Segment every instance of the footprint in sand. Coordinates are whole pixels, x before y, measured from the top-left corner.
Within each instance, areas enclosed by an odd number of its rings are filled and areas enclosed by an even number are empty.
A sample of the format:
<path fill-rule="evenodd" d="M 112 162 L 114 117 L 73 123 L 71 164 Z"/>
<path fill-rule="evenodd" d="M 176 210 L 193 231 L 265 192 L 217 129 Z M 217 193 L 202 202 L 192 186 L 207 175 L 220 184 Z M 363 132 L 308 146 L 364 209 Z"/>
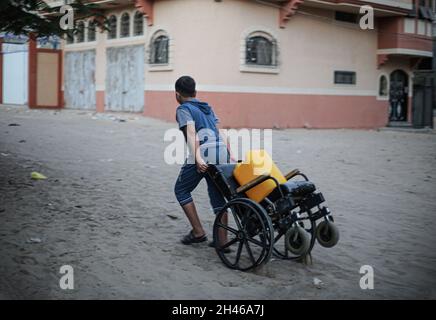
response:
<path fill-rule="evenodd" d="M 35 258 L 34 258 L 30 256 L 16 256 L 12 258 L 13 261 L 21 265 L 30 265 L 35 266 L 33 265 L 38 265 L 38 263 Z"/>

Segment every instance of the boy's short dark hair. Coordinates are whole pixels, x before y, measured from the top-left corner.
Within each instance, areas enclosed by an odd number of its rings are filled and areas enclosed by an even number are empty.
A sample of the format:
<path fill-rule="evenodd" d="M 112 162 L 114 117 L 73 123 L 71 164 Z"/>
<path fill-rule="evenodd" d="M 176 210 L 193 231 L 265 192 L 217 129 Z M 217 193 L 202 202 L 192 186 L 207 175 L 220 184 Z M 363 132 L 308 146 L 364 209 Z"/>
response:
<path fill-rule="evenodd" d="M 175 90 L 180 94 L 185 97 L 192 97 L 195 95 L 196 89 L 196 85 L 195 81 L 192 77 L 188 76 L 182 76 L 176 81 L 175 86 Z"/>

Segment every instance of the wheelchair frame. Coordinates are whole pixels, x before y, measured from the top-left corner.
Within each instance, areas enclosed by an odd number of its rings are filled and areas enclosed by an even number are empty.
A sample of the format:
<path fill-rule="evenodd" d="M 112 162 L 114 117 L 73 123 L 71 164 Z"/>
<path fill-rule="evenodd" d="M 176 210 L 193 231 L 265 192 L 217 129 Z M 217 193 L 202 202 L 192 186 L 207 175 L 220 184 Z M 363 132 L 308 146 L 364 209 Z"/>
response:
<path fill-rule="evenodd" d="M 314 191 L 298 194 L 285 194 L 279 182 L 273 177 L 269 175 L 261 175 L 242 186 L 238 186 L 232 175 L 233 169 L 236 164 L 224 164 L 220 165 L 210 165 L 208 171 L 209 175 L 226 200 L 226 204 L 216 217 L 213 228 L 213 237 L 217 254 L 225 265 L 232 269 L 246 271 L 260 266 L 268 262 L 273 254 L 277 258 L 288 260 L 300 260 L 310 254 L 317 239 L 320 244 L 325 247 L 332 247 L 338 242 L 339 234 L 337 227 L 333 224 L 334 220 L 330 210 L 323 204 L 325 200 L 323 195 L 313 185 Z M 278 195 L 275 200 L 268 198 L 272 193 L 259 203 L 248 198 L 244 193 L 267 180 L 272 180 L 276 185 Z M 285 175 L 287 181 L 299 177 L 305 179 L 301 183 L 310 182 L 306 175 L 295 169 Z M 222 244 L 223 233 L 232 235 L 233 239 Z M 227 223 L 228 219 L 233 219 L 235 227 L 230 227 Z M 236 251 L 228 250 L 235 245 L 237 247 Z M 316 221 L 323 219 L 317 226 Z M 245 250 L 244 259 L 241 258 Z"/>

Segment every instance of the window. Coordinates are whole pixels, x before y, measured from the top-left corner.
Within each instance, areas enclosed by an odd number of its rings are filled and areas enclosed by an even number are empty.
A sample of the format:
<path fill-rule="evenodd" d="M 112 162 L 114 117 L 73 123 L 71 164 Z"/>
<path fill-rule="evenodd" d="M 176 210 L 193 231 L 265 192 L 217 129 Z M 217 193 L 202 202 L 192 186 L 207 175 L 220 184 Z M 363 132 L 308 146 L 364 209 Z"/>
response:
<path fill-rule="evenodd" d="M 429 0 L 428 2 L 424 0 L 419 0 L 418 2 L 419 8 L 418 10 L 419 18 L 428 20 L 432 21 L 434 18 L 434 0 Z"/>
<path fill-rule="evenodd" d="M 169 62 L 169 39 L 167 35 L 162 33 L 163 32 L 157 32 L 155 36 L 155 37 L 152 38 L 150 50 L 150 64 L 168 64 Z"/>
<path fill-rule="evenodd" d="M 85 30 L 84 22 L 83 21 L 79 21 L 77 27 L 77 42 L 79 43 L 84 42 Z"/>
<path fill-rule="evenodd" d="M 133 33 L 135 37 L 136 36 L 143 35 L 143 31 L 144 27 L 143 28 L 144 20 L 142 12 L 136 11 L 134 17 L 134 29 Z"/>
<path fill-rule="evenodd" d="M 382 75 L 379 80 L 379 96 L 382 97 L 386 97 L 388 94 L 388 86 L 387 77 L 384 75 Z"/>
<path fill-rule="evenodd" d="M 275 41 L 264 36 L 260 35 L 255 35 L 250 37 L 246 41 L 246 52 L 245 63 L 248 65 L 272 66 L 276 66 L 276 45 Z"/>
<path fill-rule="evenodd" d="M 108 27 L 109 29 L 108 34 L 108 38 L 111 39 L 115 39 L 117 36 L 117 20 L 116 16 L 113 15 L 109 17 L 108 22 Z"/>
<path fill-rule="evenodd" d="M 89 20 L 88 27 L 88 41 L 95 41 L 96 39 L 96 24 L 94 20 L 90 21 Z"/>
<path fill-rule="evenodd" d="M 357 23 L 358 21 L 358 15 L 353 13 L 337 11 L 335 13 L 335 20 L 344 22 L 353 23 Z"/>
<path fill-rule="evenodd" d="M 129 37 L 130 35 L 130 16 L 128 13 L 124 13 L 121 17 L 121 21 L 120 34 L 121 37 Z"/>
<path fill-rule="evenodd" d="M 334 74 L 334 83 L 337 84 L 356 84 L 356 74 L 355 72 L 347 71 L 335 71 Z"/>

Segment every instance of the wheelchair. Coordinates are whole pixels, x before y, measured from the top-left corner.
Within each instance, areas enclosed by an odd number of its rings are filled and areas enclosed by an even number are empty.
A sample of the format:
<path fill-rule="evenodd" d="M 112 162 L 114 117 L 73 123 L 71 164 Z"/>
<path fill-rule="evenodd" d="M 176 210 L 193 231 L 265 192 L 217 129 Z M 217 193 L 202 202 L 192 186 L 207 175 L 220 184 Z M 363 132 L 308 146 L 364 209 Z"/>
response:
<path fill-rule="evenodd" d="M 256 268 L 268 262 L 272 256 L 286 260 L 302 260 L 310 255 L 316 240 L 322 246 L 328 248 L 335 246 L 339 239 L 339 233 L 330 210 L 324 204 L 325 200 L 321 192 L 317 191 L 315 185 L 303 173 L 296 169 L 283 176 L 271 159 L 272 165 L 272 170 L 266 170 L 260 174 L 253 174 L 253 163 L 244 163 L 252 171 L 249 181 L 244 181 L 237 173 L 244 164 L 240 162 L 234 163 L 210 165 L 207 172 L 226 200 L 225 206 L 217 213 L 213 228 L 213 239 L 218 256 L 227 267 L 237 270 L 246 271 Z M 251 150 L 247 155 L 258 154 L 260 150 Z M 264 159 L 270 155 L 263 154 Z"/>

